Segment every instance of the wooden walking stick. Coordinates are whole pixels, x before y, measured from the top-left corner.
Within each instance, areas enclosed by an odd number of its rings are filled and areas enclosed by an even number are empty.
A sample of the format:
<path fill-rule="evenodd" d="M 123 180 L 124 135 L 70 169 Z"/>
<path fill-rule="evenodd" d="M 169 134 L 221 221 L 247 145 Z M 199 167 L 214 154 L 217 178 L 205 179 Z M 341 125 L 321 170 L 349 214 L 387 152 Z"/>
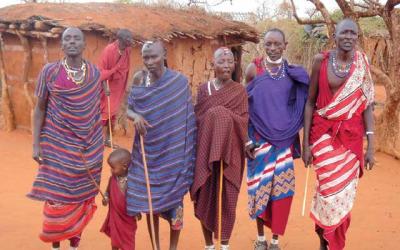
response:
<path fill-rule="evenodd" d="M 221 158 L 220 163 L 220 177 L 219 186 L 218 211 L 218 232 L 217 245 L 217 249 L 220 249 L 221 245 L 221 240 L 222 240 L 221 236 L 222 230 L 222 207 L 223 181 L 223 161 Z"/>
<path fill-rule="evenodd" d="M 303 199 L 302 210 L 302 216 L 306 215 L 305 214 L 306 197 L 307 197 L 308 186 L 309 172 L 311 167 L 310 165 L 307 167 L 306 176 L 305 186 Z"/>
<path fill-rule="evenodd" d="M 155 239 L 154 220 L 153 215 L 152 198 L 151 194 L 149 177 L 148 172 L 146 157 L 144 146 L 144 140 L 142 135 L 140 135 L 140 139 L 142 155 L 146 183 L 148 199 L 149 212 L 150 216 L 150 217 L 151 237 L 153 246 L 153 249 L 157 249 L 157 247 Z"/>
<path fill-rule="evenodd" d="M 111 116 L 111 112 L 110 95 L 110 91 L 108 79 L 106 83 L 106 84 L 108 92 L 107 98 L 108 112 L 108 123 L 109 127 L 110 143 L 111 149 L 114 149 L 113 139 L 112 132 L 112 127 Z"/>
<path fill-rule="evenodd" d="M 83 161 L 83 164 L 91 180 L 94 184 L 102 197 L 103 201 L 104 200 L 106 199 L 104 194 L 101 190 L 99 185 L 95 179 L 90 171 L 90 170 L 87 165 L 86 162 L 86 157 L 85 157 L 83 152 L 81 150 L 81 157 Z"/>

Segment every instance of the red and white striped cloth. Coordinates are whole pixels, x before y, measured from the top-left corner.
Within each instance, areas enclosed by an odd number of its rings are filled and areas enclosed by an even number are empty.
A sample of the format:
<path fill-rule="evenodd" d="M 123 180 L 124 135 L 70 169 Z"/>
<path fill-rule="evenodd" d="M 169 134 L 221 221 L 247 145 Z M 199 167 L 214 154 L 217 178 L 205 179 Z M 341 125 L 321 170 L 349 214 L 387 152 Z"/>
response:
<path fill-rule="evenodd" d="M 314 156 L 314 165 L 317 176 L 317 184 L 316 192 L 312 200 L 311 215 L 318 225 L 322 225 L 326 228 L 338 226 L 344 220 L 348 217 L 353 206 L 358 180 L 360 162 L 354 153 L 342 146 L 337 146 L 331 143 L 333 138 L 329 134 L 324 134 L 318 141 L 313 144 L 312 153 Z"/>
<path fill-rule="evenodd" d="M 362 134 L 354 127 L 348 130 L 349 124 L 362 124 L 362 112 L 374 101 L 374 93 L 373 82 L 370 74 L 368 61 L 364 53 L 356 51 L 355 54 L 355 60 L 349 75 L 345 82 L 332 98 L 330 102 L 322 108 L 318 109 L 314 115 L 312 132 L 311 137 L 314 137 L 311 150 L 313 157 L 313 162 L 317 177 L 316 193 L 313 198 L 311 210 L 311 216 L 317 225 L 328 231 L 337 228 L 345 220 L 350 216 L 350 212 L 353 206 L 360 172 L 360 166 L 362 166 L 362 157 L 350 148 L 351 140 L 359 142 L 362 152 Z M 346 135 L 346 133 L 351 133 L 353 137 Z M 323 128 L 320 132 L 318 128 Z"/>

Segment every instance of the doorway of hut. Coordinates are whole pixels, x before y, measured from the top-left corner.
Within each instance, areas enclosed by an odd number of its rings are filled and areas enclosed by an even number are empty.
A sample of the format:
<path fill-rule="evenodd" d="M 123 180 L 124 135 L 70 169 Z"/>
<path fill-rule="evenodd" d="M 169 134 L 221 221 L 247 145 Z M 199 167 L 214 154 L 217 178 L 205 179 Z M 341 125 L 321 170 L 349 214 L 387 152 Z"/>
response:
<path fill-rule="evenodd" d="M 235 81 L 240 83 L 242 79 L 242 70 L 241 65 L 242 51 L 242 47 L 240 46 L 234 46 L 230 48 L 233 53 L 235 61 L 235 69 L 232 74 L 232 79 Z"/>

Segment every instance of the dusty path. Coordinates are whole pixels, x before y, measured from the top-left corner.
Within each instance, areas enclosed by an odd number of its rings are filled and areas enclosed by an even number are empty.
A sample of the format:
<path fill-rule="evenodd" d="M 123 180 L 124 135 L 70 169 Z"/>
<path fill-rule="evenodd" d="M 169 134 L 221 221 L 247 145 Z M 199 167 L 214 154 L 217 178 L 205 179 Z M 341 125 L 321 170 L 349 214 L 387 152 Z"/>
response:
<path fill-rule="evenodd" d="M 25 197 L 31 186 L 37 168 L 31 157 L 31 137 L 28 133 L 21 131 L 6 133 L 0 130 L 0 168 L 1 172 L 0 193 L 0 250 L 27 250 L 50 249 L 49 245 L 42 243 L 37 236 L 41 228 L 41 215 L 42 203 L 30 200 Z M 377 154 L 378 163 L 375 169 L 364 176 L 359 187 L 356 203 L 353 210 L 352 223 L 348 235 L 348 243 L 346 249 L 359 250 L 394 249 L 400 249 L 400 162 L 383 154 Z M 302 218 L 300 214 L 305 172 L 301 163 L 296 161 L 296 178 L 297 192 L 292 209 L 286 234 L 280 241 L 283 250 L 302 250 L 317 249 L 318 242 L 313 230 L 313 225 L 308 216 Z M 237 219 L 231 242 L 231 250 L 252 249 L 252 242 L 256 236 L 255 226 L 247 216 L 246 205 L 247 200 L 245 187 L 243 184 L 237 211 Z M 191 249 L 198 250 L 203 249 L 203 241 L 199 223 L 193 215 L 193 207 L 187 196 L 185 202 L 185 219 L 179 248 L 183 250 Z M 98 199 L 99 208 L 84 234 L 80 249 L 87 250 L 110 249 L 108 237 L 98 232 L 106 215 L 107 208 L 100 206 L 100 199 Z M 140 221 L 136 239 L 138 250 L 144 250 L 151 249 L 144 221 Z M 162 249 L 167 249 L 169 235 L 167 223 L 162 220 L 161 230 Z M 117 138 L 118 143 L 130 149 L 130 140 L 125 138 Z M 109 174 L 109 169 L 105 165 L 102 185 L 103 189 Z M 313 187 L 313 181 L 310 181 L 310 187 L 309 198 Z M 106 154 L 111 151 L 107 149 Z"/>

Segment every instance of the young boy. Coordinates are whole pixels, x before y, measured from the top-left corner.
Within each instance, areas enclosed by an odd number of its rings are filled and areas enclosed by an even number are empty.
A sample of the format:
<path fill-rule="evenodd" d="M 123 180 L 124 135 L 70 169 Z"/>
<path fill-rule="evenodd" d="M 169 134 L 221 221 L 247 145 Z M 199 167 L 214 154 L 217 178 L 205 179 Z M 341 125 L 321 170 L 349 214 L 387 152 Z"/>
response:
<path fill-rule="evenodd" d="M 137 227 L 136 219 L 140 219 L 140 214 L 137 216 L 128 216 L 126 209 L 126 197 L 125 197 L 127 185 L 127 171 L 131 160 L 131 156 L 128 150 L 120 148 L 118 148 L 111 153 L 107 161 L 110 166 L 112 175 L 109 180 L 109 181 L 103 204 L 105 206 L 109 205 L 109 210 L 105 221 L 100 231 L 103 232 L 111 238 L 112 250 L 135 250 L 135 235 Z"/>

